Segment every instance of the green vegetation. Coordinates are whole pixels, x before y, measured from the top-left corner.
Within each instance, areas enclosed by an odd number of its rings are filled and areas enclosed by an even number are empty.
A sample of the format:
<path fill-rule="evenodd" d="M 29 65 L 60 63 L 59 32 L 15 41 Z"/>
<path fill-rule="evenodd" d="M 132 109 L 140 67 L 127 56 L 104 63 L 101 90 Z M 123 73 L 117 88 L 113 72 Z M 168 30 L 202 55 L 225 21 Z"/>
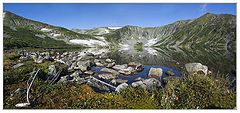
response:
<path fill-rule="evenodd" d="M 3 45 L 4 43 L 4 48 L 6 49 L 21 48 L 25 47 L 42 48 L 78 48 L 84 48 L 81 46 L 73 45 L 69 45 L 64 42 L 59 40 L 55 40 L 51 38 L 47 37 L 46 35 L 41 32 L 35 30 L 31 30 L 26 28 L 21 27 L 17 27 L 16 30 L 11 29 L 10 27 L 4 26 L 4 34 L 8 36 L 2 40 L 4 40 Z M 35 35 L 36 34 L 37 34 L 45 36 L 45 37 L 42 38 Z"/>
<path fill-rule="evenodd" d="M 137 42 L 134 46 L 135 49 L 139 51 L 143 51 L 143 43 L 141 42 Z"/>

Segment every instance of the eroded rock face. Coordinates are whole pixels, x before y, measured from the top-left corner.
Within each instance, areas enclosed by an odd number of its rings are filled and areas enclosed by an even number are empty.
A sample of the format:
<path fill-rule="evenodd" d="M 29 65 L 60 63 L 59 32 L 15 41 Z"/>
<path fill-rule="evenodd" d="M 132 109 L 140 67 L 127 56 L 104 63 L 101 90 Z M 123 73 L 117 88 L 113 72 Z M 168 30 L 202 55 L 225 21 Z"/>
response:
<path fill-rule="evenodd" d="M 128 84 L 126 83 L 121 83 L 123 84 L 118 85 L 116 89 L 114 90 L 118 92 L 119 92 L 128 87 Z"/>
<path fill-rule="evenodd" d="M 203 71 L 202 72 L 206 75 L 208 74 L 208 67 L 204 65 L 203 65 L 200 63 L 189 63 L 185 64 L 185 67 L 188 73 L 191 74 L 199 72 Z"/>
<path fill-rule="evenodd" d="M 162 77 L 163 71 L 161 68 L 150 68 L 150 70 L 148 74 L 149 77 L 152 78 L 160 79 L 161 75 Z"/>

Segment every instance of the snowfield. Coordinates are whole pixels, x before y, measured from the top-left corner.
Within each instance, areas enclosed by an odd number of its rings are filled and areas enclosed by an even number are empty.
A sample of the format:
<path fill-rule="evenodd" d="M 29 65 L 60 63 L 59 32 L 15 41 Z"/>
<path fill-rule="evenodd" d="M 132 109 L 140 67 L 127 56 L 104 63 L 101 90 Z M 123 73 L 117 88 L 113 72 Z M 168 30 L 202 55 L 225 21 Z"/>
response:
<path fill-rule="evenodd" d="M 123 27 L 108 27 L 108 29 L 115 30 L 122 28 Z"/>
<path fill-rule="evenodd" d="M 152 39 L 148 40 L 148 42 L 143 46 L 151 46 L 157 43 L 157 39 Z"/>
<path fill-rule="evenodd" d="M 87 40 L 77 39 L 73 39 L 68 42 L 75 44 L 79 44 L 86 45 L 92 47 L 99 45 L 100 46 L 107 46 L 107 44 L 101 41 L 97 40 L 91 40 L 93 39 Z"/>

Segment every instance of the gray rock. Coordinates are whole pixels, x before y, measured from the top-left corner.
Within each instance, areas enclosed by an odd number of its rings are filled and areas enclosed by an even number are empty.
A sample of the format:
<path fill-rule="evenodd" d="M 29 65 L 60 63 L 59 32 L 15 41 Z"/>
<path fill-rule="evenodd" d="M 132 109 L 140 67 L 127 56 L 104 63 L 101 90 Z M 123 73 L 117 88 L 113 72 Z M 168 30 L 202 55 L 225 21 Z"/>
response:
<path fill-rule="evenodd" d="M 105 61 L 108 63 L 112 63 L 114 61 L 111 59 L 106 59 Z"/>
<path fill-rule="evenodd" d="M 120 84 L 128 82 L 128 80 L 118 79 L 116 79 L 116 83 L 119 83 Z"/>
<path fill-rule="evenodd" d="M 127 67 L 126 63 L 125 65 L 116 65 L 112 67 L 113 69 L 118 70 L 126 69 Z"/>
<path fill-rule="evenodd" d="M 20 67 L 24 65 L 24 63 L 19 63 L 15 65 L 11 68 L 15 68 L 13 69 Z"/>
<path fill-rule="evenodd" d="M 99 74 L 98 77 L 102 79 L 108 80 L 115 79 L 117 76 L 113 74 L 110 74 L 106 73 L 104 74 Z"/>
<path fill-rule="evenodd" d="M 115 62 L 114 62 L 107 64 L 106 68 L 107 67 L 110 68 L 114 66 L 115 64 Z"/>
<path fill-rule="evenodd" d="M 129 61 L 128 66 L 135 67 L 139 65 L 141 65 L 141 63 L 134 62 L 130 62 Z"/>
<path fill-rule="evenodd" d="M 143 80 L 143 82 L 147 87 L 146 86 L 147 89 L 153 91 L 151 90 L 155 90 L 160 87 L 161 87 L 161 82 L 158 80 L 154 78 L 151 78 Z"/>
<path fill-rule="evenodd" d="M 85 71 L 84 74 L 89 75 L 93 75 L 95 73 L 91 71 Z"/>
<path fill-rule="evenodd" d="M 131 67 L 127 67 L 129 68 L 119 70 L 119 73 L 126 75 L 129 75 L 135 70 Z"/>
<path fill-rule="evenodd" d="M 186 66 L 185 67 L 188 73 L 191 74 L 196 73 L 202 71 L 206 76 L 208 73 L 208 67 L 204 65 L 203 65 L 200 63 L 188 63 L 184 65 Z"/>
<path fill-rule="evenodd" d="M 103 67 L 105 65 L 99 62 L 96 62 L 95 65 L 99 67 Z"/>
<path fill-rule="evenodd" d="M 127 88 L 128 86 L 128 84 L 127 83 L 123 83 L 119 85 L 118 85 L 115 90 L 117 92 L 119 92 Z"/>
<path fill-rule="evenodd" d="M 150 70 L 148 74 L 149 77 L 152 78 L 160 79 L 161 75 L 162 77 L 163 72 L 161 68 L 150 68 Z"/>
<path fill-rule="evenodd" d="M 135 81 L 139 81 L 143 79 L 140 77 L 138 77 L 133 80 Z"/>
<path fill-rule="evenodd" d="M 115 75 L 119 75 L 120 73 L 118 71 L 111 69 L 107 68 L 103 68 L 99 71 L 104 72 L 111 73 Z"/>
<path fill-rule="evenodd" d="M 143 81 L 136 81 L 138 82 L 134 82 L 130 85 L 132 85 L 132 87 L 140 87 L 146 89 L 147 87 L 144 83 Z"/>

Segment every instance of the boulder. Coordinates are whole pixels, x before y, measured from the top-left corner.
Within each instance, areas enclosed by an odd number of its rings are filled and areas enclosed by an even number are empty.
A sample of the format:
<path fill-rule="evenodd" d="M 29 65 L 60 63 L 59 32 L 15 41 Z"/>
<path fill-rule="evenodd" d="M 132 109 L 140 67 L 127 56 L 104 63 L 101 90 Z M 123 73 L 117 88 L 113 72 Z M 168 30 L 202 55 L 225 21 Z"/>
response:
<path fill-rule="evenodd" d="M 110 68 L 114 66 L 115 64 L 115 62 L 114 62 L 107 64 L 106 68 L 107 67 Z"/>
<path fill-rule="evenodd" d="M 128 66 L 132 67 L 137 71 L 139 72 L 143 70 L 144 68 L 144 66 L 140 63 L 134 62 L 130 62 L 129 61 Z"/>
<path fill-rule="evenodd" d="M 119 75 L 120 73 L 118 71 L 111 69 L 107 68 L 103 68 L 99 71 L 104 72 L 111 73 L 115 75 Z"/>
<path fill-rule="evenodd" d="M 134 82 L 130 85 L 132 85 L 132 87 L 140 87 L 146 89 L 148 87 L 142 82 L 144 81 L 136 81 L 138 82 Z"/>
<path fill-rule="evenodd" d="M 138 77 L 133 80 L 135 81 L 139 81 L 143 79 L 144 78 Z"/>
<path fill-rule="evenodd" d="M 127 67 L 127 65 L 125 64 L 123 65 L 116 65 L 112 67 L 113 69 L 118 70 L 126 69 Z"/>
<path fill-rule="evenodd" d="M 203 71 L 202 72 L 206 75 L 208 74 L 208 67 L 204 65 L 203 65 L 200 63 L 188 63 L 184 65 L 186 66 L 185 67 L 187 71 L 189 74 L 193 74 L 199 72 Z"/>
<path fill-rule="evenodd" d="M 104 74 L 99 74 L 98 77 L 102 79 L 107 80 L 115 79 L 117 76 L 113 74 L 106 73 Z"/>
<path fill-rule="evenodd" d="M 112 63 L 113 61 L 113 60 L 108 58 L 109 59 L 104 60 L 108 63 Z"/>
<path fill-rule="evenodd" d="M 128 82 L 128 80 L 118 79 L 114 79 L 110 82 L 115 85 L 124 83 Z"/>
<path fill-rule="evenodd" d="M 132 75 L 130 74 L 135 71 L 134 70 L 132 67 L 127 67 L 129 68 L 119 70 L 119 73 L 126 75 Z"/>
<path fill-rule="evenodd" d="M 85 71 L 84 74 L 89 75 L 93 75 L 95 73 L 92 71 Z"/>
<path fill-rule="evenodd" d="M 134 62 L 130 62 L 129 61 L 128 66 L 135 67 L 138 65 L 141 65 L 141 63 Z"/>
<path fill-rule="evenodd" d="M 158 80 L 154 78 L 151 78 L 143 80 L 143 82 L 146 86 L 147 89 L 151 91 L 158 89 L 160 86 L 161 88 L 161 82 Z"/>
<path fill-rule="evenodd" d="M 119 85 L 118 85 L 115 90 L 117 92 L 123 91 L 122 90 L 127 88 L 128 86 L 128 84 L 127 83 L 123 83 Z"/>
<path fill-rule="evenodd" d="M 105 65 L 99 62 L 96 62 L 95 65 L 99 67 L 103 67 Z"/>
<path fill-rule="evenodd" d="M 162 77 L 163 72 L 161 68 L 150 68 L 148 75 L 151 79 L 152 78 L 160 79 L 161 75 Z"/>

